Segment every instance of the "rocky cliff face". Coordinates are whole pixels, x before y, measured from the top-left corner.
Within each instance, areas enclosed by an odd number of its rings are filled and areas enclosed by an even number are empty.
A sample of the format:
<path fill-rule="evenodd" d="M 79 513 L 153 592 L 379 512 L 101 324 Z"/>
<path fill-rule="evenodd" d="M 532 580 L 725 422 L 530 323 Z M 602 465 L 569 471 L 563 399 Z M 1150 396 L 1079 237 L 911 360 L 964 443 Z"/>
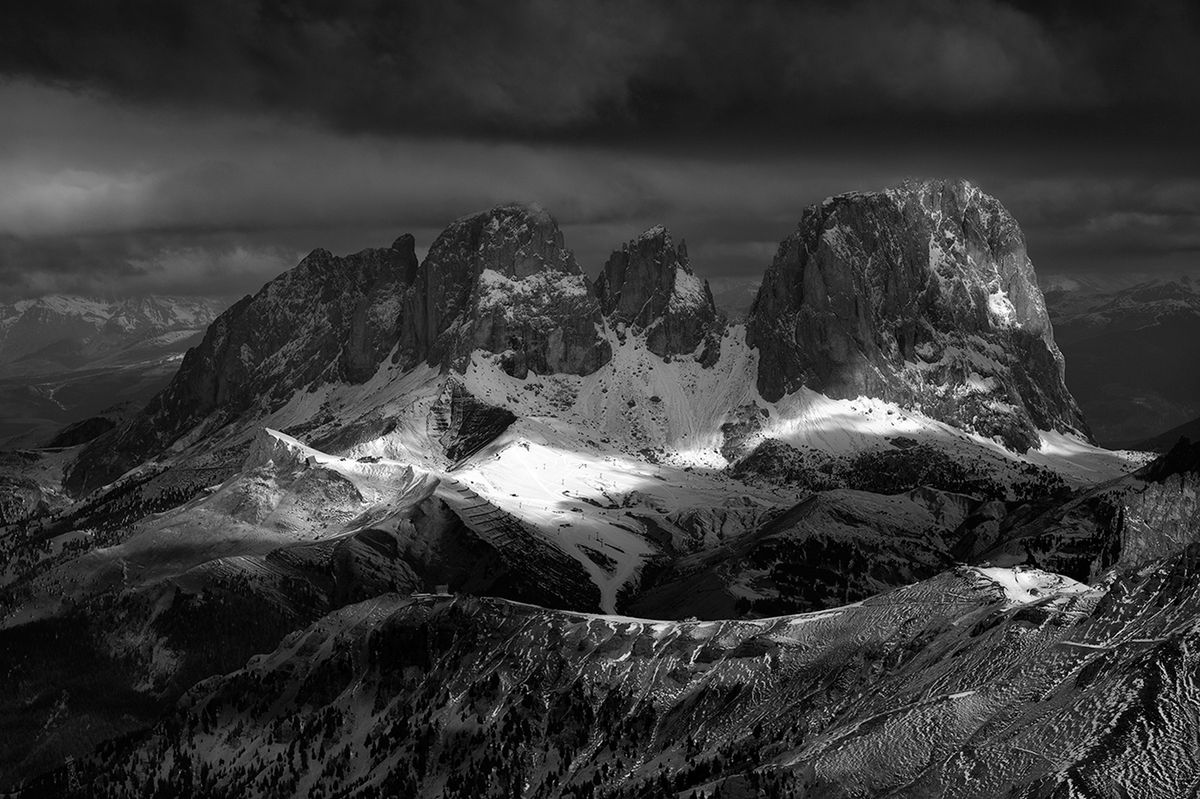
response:
<path fill-rule="evenodd" d="M 391 248 L 367 250 L 341 258 L 318 248 L 296 267 L 265 286 L 257 295 L 242 300 L 211 325 L 202 344 L 187 355 L 173 384 L 152 404 L 184 411 L 184 416 L 198 417 L 218 408 L 235 413 L 255 404 L 270 407 L 286 402 L 296 390 L 320 381 L 342 380 L 359 383 L 369 377 L 395 344 L 399 305 L 414 281 L 417 265 L 412 236 L 399 237 Z"/>
<path fill-rule="evenodd" d="M 97 438 L 83 451 L 67 475 L 66 487 L 76 493 L 99 487 L 167 446 L 182 434 L 213 413 L 228 420 L 254 407 L 268 410 L 286 402 L 297 391 L 320 382 L 337 380 L 360 382 L 369 378 L 395 345 L 401 306 L 411 291 L 417 268 L 413 237 L 405 235 L 387 249 L 371 249 L 341 258 L 318 248 L 296 267 L 265 285 L 256 295 L 242 299 L 213 322 L 200 345 L 187 353 L 174 380 L 131 421 Z"/>
<path fill-rule="evenodd" d="M 833 397 L 874 396 L 907 404 L 933 417 L 1000 439 L 1019 451 L 1038 444 L 1036 429 L 1087 431 L 1079 411 L 1064 382 L 1064 367 L 1019 226 L 1001 204 L 965 181 L 910 182 L 884 192 L 840 195 L 806 210 L 797 230 L 783 241 L 758 293 L 748 324 L 748 339 L 760 350 L 759 391 L 772 401 L 805 385 Z"/>
<path fill-rule="evenodd" d="M 528 372 L 582 374 L 592 373 L 611 358 L 610 347 L 599 331 L 603 323 L 597 299 L 551 215 L 538 207 L 504 206 L 457 220 L 437 237 L 420 269 L 414 294 L 405 311 L 399 357 L 407 366 L 423 362 L 448 367 L 464 369 L 474 350 L 500 355 L 505 372 L 523 378 Z"/>
<path fill-rule="evenodd" d="M 696 276 L 690 266 L 685 243 L 674 246 L 669 232 L 662 226 L 655 226 L 611 254 L 597 283 L 597 291 L 604 314 L 612 321 L 645 335 L 648 349 L 663 358 L 694 353 L 704 344 L 704 349 L 696 355 L 702 360 L 715 361 L 719 354 L 719 335 L 722 324 L 707 282 Z"/>

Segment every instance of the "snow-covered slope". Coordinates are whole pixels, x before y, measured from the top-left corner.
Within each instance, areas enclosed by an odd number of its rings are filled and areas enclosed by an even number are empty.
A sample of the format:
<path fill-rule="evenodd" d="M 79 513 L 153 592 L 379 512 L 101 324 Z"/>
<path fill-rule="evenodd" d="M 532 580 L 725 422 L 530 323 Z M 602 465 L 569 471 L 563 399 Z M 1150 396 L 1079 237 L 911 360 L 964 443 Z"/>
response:
<path fill-rule="evenodd" d="M 647 588 L 646 572 L 694 555 L 702 562 L 722 561 L 729 598 L 704 610 L 681 601 L 673 611 L 659 600 L 648 605 L 660 614 L 711 615 L 740 597 L 793 608 L 819 606 L 931 574 L 950 563 L 955 538 L 936 539 L 955 532 L 958 522 L 921 523 L 910 531 L 937 551 L 927 556 L 921 546 L 885 556 L 898 509 L 862 494 L 853 504 L 861 554 L 882 571 L 861 585 L 760 592 L 739 589 L 760 566 L 726 551 L 756 540 L 764 525 L 821 488 L 840 487 L 898 493 L 920 488 L 969 493 L 968 506 L 986 499 L 1017 500 L 1052 477 L 1056 485 L 1092 484 L 1116 477 L 1141 461 L 1059 436 L 1041 452 L 1021 457 L 1000 444 L 874 399 L 832 400 L 805 389 L 774 404 L 761 399 L 751 379 L 757 360 L 734 326 L 721 341 L 722 358 L 709 367 L 690 357 L 665 361 L 646 349 L 644 337 L 611 335 L 612 359 L 592 375 L 509 375 L 499 357 L 476 353 L 465 373 L 446 375 L 426 366 L 410 371 L 387 361 L 367 383 L 315 385 L 268 414 L 183 438 L 168 453 L 127 476 L 111 493 L 123 498 L 126 490 L 164 492 L 183 481 L 231 477 L 222 488 L 139 529 L 105 557 L 127 569 L 129 548 L 154 560 L 156 548 L 171 554 L 154 565 L 172 575 L 203 561 L 236 553 L 260 553 L 316 531 L 315 522 L 299 524 L 292 511 L 365 517 L 375 526 L 386 514 L 384 492 L 363 487 L 360 471 L 416 469 L 435 484 L 452 517 L 470 525 L 470 508 L 485 504 L 504 519 L 517 519 L 520 535 L 564 570 L 556 604 L 612 612 Z M 746 472 L 730 468 L 741 456 L 760 452 L 765 441 L 802 450 L 812 471 L 839 482 L 816 486 L 771 462 Z M 286 451 L 330 477 L 316 496 L 313 479 L 262 478 L 261 464 Z M 105 587 L 107 571 L 86 559 L 78 566 Z M 790 530 L 801 552 L 812 551 L 812 535 Z M 103 503 L 80 520 L 113 515 Z M 232 452 L 244 452 L 241 470 L 228 469 Z M 730 407 L 754 424 L 731 425 Z M 484 433 L 462 458 L 459 444 Z M 338 510 L 313 510 L 314 496 Z M 954 464 L 950 473 L 928 468 L 928 464 Z M 262 432 L 263 428 L 293 430 L 296 436 Z M 884 557 L 902 561 L 897 567 L 882 567 Z"/>
<path fill-rule="evenodd" d="M 37 577 L 20 589 L 32 601 L 6 623 L 21 623 L 28 615 L 45 613 L 45 598 L 57 604 L 83 599 L 112 589 L 122 590 L 180 575 L 198 565 L 223 558 L 262 555 L 288 544 L 345 535 L 369 526 L 386 528 L 386 521 L 428 497 L 437 482 L 405 465 L 387 461 L 359 462 L 318 452 L 279 432 L 264 428 L 254 442 L 239 474 L 173 510 L 131 522 L 116 545 L 95 548 Z M 110 536 L 94 529 L 90 534 L 101 542 Z"/>

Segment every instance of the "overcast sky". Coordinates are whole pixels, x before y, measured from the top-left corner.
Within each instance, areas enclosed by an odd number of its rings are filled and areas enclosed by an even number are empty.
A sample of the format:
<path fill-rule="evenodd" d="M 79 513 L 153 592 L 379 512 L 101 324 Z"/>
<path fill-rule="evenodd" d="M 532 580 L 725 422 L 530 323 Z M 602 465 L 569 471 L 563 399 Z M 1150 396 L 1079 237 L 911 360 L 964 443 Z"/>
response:
<path fill-rule="evenodd" d="M 0 55 L 0 301 L 51 291 L 238 294 L 253 290 L 318 245 L 340 253 L 389 244 L 399 233 L 413 232 L 422 251 L 449 220 L 500 202 L 536 200 L 557 216 L 585 268 L 594 272 L 614 247 L 657 221 L 687 240 L 694 264 L 706 276 L 758 275 L 807 205 L 839 191 L 883 188 L 908 176 L 965 176 L 1002 200 L 1022 223 L 1039 273 L 1104 276 L 1200 271 L 1200 9 L 1194 2 L 888 0 L 884 2 L 570 2 L 251 0 L 41 1 L 6 5 Z"/>

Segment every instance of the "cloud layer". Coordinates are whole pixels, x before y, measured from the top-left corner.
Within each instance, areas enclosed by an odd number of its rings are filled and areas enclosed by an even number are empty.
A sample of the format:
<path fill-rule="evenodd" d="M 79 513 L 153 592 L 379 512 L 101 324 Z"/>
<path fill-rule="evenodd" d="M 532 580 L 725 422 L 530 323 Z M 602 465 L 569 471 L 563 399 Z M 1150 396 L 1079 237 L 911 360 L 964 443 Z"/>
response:
<path fill-rule="evenodd" d="M 698 269 L 709 275 L 759 274 L 806 205 L 838 191 L 881 188 L 908 176 L 967 176 L 1004 201 L 1025 227 L 1035 261 L 1042 272 L 1195 270 L 1200 230 L 1200 123 L 1200 13 L 1192 3 L 1056 3 L 967 0 L 664 2 L 519 0 L 515 3 L 232 0 L 63 0 L 13 6 L 0 36 L 0 300 L 49 291 L 239 293 L 251 290 L 318 245 L 342 252 L 387 244 L 400 232 L 413 232 L 423 247 L 455 217 L 501 202 L 536 200 L 556 214 L 585 266 L 595 271 L 611 249 L 651 224 L 664 222 L 687 240 Z"/>
<path fill-rule="evenodd" d="M 517 0 L 508 4 L 461 0 L 379 2 L 375 0 L 256 0 L 55 0 L 13 5 L 0 38 L 0 69 L 7 74 L 107 91 L 133 100 L 294 114 L 349 131 L 606 136 L 699 125 L 742 133 L 852 119 L 917 122 L 929 113 L 986 117 L 1033 112 L 1061 116 L 1153 105 L 1191 116 L 1200 88 L 1196 66 L 1198 11 L 1186 0 L 1139 3 L 1010 3 L 993 0 L 907 0 L 644 2 L 625 0 Z"/>

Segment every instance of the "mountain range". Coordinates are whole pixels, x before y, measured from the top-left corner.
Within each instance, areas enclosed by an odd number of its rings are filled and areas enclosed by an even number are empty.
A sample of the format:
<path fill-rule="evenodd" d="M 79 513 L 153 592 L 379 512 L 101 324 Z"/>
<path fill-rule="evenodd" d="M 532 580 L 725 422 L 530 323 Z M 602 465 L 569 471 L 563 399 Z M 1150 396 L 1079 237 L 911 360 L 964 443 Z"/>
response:
<path fill-rule="evenodd" d="M 1168 448 L 1177 440 L 1149 442 L 1168 430 L 1200 416 L 1200 378 L 1193 364 L 1200 364 L 1200 283 L 1186 276 L 1176 279 L 1156 279 L 1115 287 L 1066 279 L 1047 291 L 1046 300 L 1054 318 L 1055 336 L 1070 365 L 1068 383 L 1084 410 L 1096 436 L 1109 446 Z"/>
<path fill-rule="evenodd" d="M 185 351 L 199 341 L 204 330 L 227 304 L 221 299 L 156 296 L 115 301 L 78 296 L 52 295 L 0 305 L 0 409 L 0 442 L 9 447 L 45 445 L 63 425 L 98 416 L 115 417 L 141 406 L 168 383 Z"/>
<path fill-rule="evenodd" d="M 1194 569 L 1200 508 L 1200 448 L 1183 441 L 1162 456 L 1099 448 L 1064 376 L 1069 373 L 1018 224 L 1001 204 L 968 182 L 936 180 L 835 197 L 806 209 L 780 246 L 743 321 L 728 319 L 670 231 L 658 225 L 614 250 L 594 282 L 577 263 L 552 215 L 537 206 L 502 206 L 454 221 L 418 260 L 413 237 L 343 257 L 321 250 L 217 316 L 149 403 L 66 446 L 10 453 L 0 468 L 4 594 L 0 595 L 0 668 L 14 690 L 0 700 L 0 777 L 16 796 L 380 796 L 1183 796 L 1194 775 Z"/>

